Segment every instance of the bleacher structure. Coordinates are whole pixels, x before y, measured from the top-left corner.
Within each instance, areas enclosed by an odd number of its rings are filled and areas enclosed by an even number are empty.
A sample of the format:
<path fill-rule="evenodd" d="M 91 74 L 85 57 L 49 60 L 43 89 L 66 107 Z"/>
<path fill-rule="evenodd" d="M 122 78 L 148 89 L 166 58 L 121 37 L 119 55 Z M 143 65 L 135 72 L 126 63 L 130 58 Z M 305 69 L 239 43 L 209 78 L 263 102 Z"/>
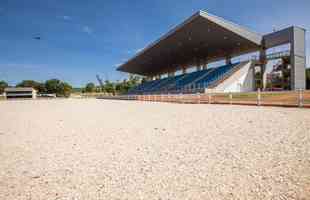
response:
<path fill-rule="evenodd" d="M 259 34 L 241 26 L 211 14 L 204 11 L 199 11 L 156 41 L 145 48 L 132 58 L 117 68 L 120 71 L 142 75 L 149 79 L 143 83 L 129 91 L 129 94 L 148 94 L 171 93 L 192 93 L 213 91 L 228 92 L 245 92 L 252 91 L 257 89 L 255 73 L 258 67 L 263 89 L 266 87 L 266 68 L 268 60 L 275 59 L 285 59 L 290 66 L 290 90 L 305 89 L 305 29 L 294 26 L 264 35 Z M 249 53 L 256 53 L 259 55 L 256 59 L 252 59 L 242 62 L 232 63 L 232 58 Z M 289 44 L 289 51 L 280 52 L 276 52 L 271 55 L 267 55 L 267 49 L 279 46 Z M 210 63 L 221 61 L 222 60 L 226 64 L 218 67 L 209 67 Z M 188 69 L 193 67 L 197 68 L 195 72 L 187 73 Z M 181 71 L 181 75 L 175 75 L 177 71 Z M 164 74 L 169 76 L 162 79 Z"/>
<path fill-rule="evenodd" d="M 238 67 L 240 63 L 230 64 L 215 68 L 206 69 L 186 74 L 182 74 L 177 76 L 169 77 L 161 79 L 145 82 L 136 87 L 129 91 L 129 94 L 141 94 L 164 93 L 168 93 L 191 92 L 200 92 L 207 88 L 209 88 L 217 82 L 220 82 L 223 77 L 234 71 Z"/>

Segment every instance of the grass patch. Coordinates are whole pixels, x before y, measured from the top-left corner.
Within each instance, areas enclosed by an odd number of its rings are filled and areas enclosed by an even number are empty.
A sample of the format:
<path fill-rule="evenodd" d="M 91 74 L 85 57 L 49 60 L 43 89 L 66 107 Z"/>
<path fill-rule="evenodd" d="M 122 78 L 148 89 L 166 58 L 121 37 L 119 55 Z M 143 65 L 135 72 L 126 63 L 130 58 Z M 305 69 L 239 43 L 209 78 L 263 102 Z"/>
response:
<path fill-rule="evenodd" d="M 306 104 L 310 104 L 310 99 L 304 99 L 303 103 Z"/>

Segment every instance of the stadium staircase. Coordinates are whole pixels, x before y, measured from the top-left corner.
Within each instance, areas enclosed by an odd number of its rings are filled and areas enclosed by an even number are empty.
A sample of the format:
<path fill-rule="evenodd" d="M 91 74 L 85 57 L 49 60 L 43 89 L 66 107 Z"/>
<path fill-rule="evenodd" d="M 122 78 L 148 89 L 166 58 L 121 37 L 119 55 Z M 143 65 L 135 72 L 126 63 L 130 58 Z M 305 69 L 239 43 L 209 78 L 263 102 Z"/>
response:
<path fill-rule="evenodd" d="M 223 74 L 221 76 L 218 80 L 213 82 L 209 84 L 208 88 L 210 88 L 211 89 L 216 87 L 222 83 L 230 77 L 239 70 L 247 63 L 249 62 L 247 61 L 243 62 L 242 62 L 237 65 L 230 70 Z"/>

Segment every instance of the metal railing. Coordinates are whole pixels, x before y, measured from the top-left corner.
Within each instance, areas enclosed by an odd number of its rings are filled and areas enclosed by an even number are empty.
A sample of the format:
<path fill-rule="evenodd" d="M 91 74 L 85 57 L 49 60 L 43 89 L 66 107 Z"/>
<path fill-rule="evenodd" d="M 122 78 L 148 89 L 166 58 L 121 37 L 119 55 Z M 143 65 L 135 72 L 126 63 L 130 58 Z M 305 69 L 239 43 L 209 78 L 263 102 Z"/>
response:
<path fill-rule="evenodd" d="M 288 50 L 284 50 L 286 51 L 282 51 L 271 53 L 266 55 L 266 59 L 269 60 L 279 59 L 285 57 L 289 57 L 290 55 L 290 51 Z M 251 57 L 251 61 L 252 60 L 258 61 L 259 60 L 259 56 L 255 55 Z"/>

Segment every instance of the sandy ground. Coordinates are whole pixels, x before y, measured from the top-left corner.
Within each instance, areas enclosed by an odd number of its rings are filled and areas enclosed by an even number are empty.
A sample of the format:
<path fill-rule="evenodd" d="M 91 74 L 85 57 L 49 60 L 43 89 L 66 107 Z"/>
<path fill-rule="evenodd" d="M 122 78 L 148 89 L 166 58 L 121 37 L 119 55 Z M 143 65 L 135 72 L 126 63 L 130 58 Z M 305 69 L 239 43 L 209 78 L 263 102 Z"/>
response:
<path fill-rule="evenodd" d="M 72 200 L 87 199 L 152 199 L 156 200 L 207 199 L 310 199 L 310 109 L 258 107 L 222 105 L 188 105 L 161 103 L 113 101 L 89 99 L 80 100 L 0 101 L 0 200 L 37 199 L 47 200 L 64 199 Z"/>

